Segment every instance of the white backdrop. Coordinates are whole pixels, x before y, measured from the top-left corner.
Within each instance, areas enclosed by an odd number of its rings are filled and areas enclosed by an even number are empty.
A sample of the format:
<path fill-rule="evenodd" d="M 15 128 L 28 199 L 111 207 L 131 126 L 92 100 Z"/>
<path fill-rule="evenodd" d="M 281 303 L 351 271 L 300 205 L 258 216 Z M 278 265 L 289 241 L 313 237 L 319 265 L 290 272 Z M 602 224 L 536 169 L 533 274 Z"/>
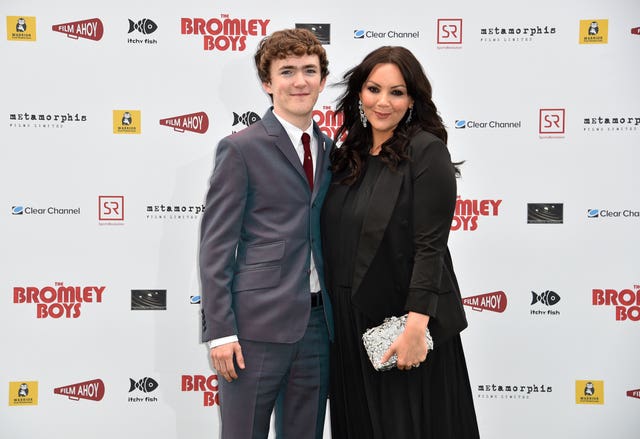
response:
<path fill-rule="evenodd" d="M 197 438 L 218 437 L 217 381 L 199 337 L 197 251 L 200 214 L 218 140 L 261 116 L 270 104 L 256 77 L 251 57 L 263 33 L 301 24 L 312 25 L 326 36 L 332 82 L 379 45 L 405 45 L 421 60 L 434 88 L 434 99 L 449 130 L 449 147 L 455 160 L 465 160 L 451 246 L 470 324 L 463 336 L 482 438 L 637 438 L 640 427 L 639 323 L 640 318 L 638 156 L 640 140 L 640 89 L 639 85 L 640 5 L 636 0 L 540 1 L 519 5 L 505 1 L 425 2 L 421 1 L 300 3 L 284 0 L 277 3 L 188 0 L 160 4 L 117 0 L 112 2 L 1 0 L 7 37 L 0 42 L 1 70 L 0 238 L 4 248 L 0 276 L 0 327 L 1 339 L 0 386 L 8 403 L 0 405 L 0 438 L 136 437 Z M 315 118 L 328 132 L 337 127 L 332 114 L 340 89 L 329 86 L 320 97 Z M 187 33 L 195 18 L 209 23 L 210 36 Z M 236 18 L 243 27 L 217 31 Z M 132 125 L 122 125 L 125 111 L 132 116 Z M 598 34 L 587 34 L 591 22 L 597 23 Z"/>

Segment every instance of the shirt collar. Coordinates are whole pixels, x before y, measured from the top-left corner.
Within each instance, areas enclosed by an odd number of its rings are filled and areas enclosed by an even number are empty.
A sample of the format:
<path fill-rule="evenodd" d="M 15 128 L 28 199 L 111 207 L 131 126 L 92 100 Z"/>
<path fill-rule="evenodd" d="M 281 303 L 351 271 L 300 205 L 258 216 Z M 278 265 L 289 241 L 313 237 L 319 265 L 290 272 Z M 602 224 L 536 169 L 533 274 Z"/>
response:
<path fill-rule="evenodd" d="M 272 110 L 273 115 L 277 118 L 287 133 L 293 145 L 296 146 L 300 143 L 302 134 L 304 132 L 308 133 L 313 140 L 313 122 L 310 123 L 306 130 L 302 130 L 284 119 L 278 115 Z"/>

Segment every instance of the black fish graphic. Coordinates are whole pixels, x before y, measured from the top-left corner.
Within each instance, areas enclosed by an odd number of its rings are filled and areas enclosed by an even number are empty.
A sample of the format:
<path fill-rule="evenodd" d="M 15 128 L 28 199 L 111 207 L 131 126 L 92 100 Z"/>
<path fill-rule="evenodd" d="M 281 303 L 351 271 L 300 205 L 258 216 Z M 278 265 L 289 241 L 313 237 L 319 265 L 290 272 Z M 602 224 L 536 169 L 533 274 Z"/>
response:
<path fill-rule="evenodd" d="M 146 378 L 141 379 L 137 382 L 130 378 L 130 386 L 129 393 L 136 389 L 140 390 L 146 393 L 152 392 L 158 387 L 158 383 L 154 379 L 149 377 L 144 377 Z"/>
<path fill-rule="evenodd" d="M 546 305 L 550 306 L 554 305 L 560 301 L 560 296 L 553 291 L 547 290 L 539 295 L 532 291 L 532 300 L 531 305 L 537 303 L 538 301 Z"/>
<path fill-rule="evenodd" d="M 129 29 L 128 33 L 132 33 L 135 29 L 144 34 L 150 34 L 154 32 L 158 27 L 156 23 L 149 19 L 144 18 L 140 20 L 136 23 L 129 18 Z"/>
<path fill-rule="evenodd" d="M 241 115 L 236 114 L 238 113 L 233 112 L 234 119 L 233 126 L 234 126 L 241 122 L 247 126 L 251 125 L 261 119 L 259 115 L 252 111 L 248 111 Z"/>

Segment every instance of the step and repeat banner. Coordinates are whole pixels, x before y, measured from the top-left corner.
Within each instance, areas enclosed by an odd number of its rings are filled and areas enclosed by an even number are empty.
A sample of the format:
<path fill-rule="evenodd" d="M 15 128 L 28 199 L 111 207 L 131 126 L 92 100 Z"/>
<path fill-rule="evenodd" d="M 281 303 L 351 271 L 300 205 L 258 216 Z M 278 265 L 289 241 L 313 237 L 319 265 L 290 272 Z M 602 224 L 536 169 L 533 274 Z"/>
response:
<path fill-rule="evenodd" d="M 434 88 L 434 100 L 448 128 L 452 157 L 463 162 L 450 243 L 469 321 L 463 337 L 482 438 L 638 438 L 640 434 L 640 202 L 638 176 L 640 160 L 640 3 L 635 0 L 536 2 L 520 5 L 505 1 L 292 2 L 186 0 L 159 4 L 119 0 L 108 2 L 2 0 L 0 9 L 6 37 L 1 40 L 0 159 L 0 231 L 3 253 L 0 275 L 0 395 L 0 438 L 151 437 L 167 439 L 219 437 L 218 379 L 200 339 L 200 291 L 197 262 L 199 226 L 217 141 L 258 121 L 271 103 L 259 84 L 251 56 L 263 36 L 286 27 L 307 27 L 317 34 L 329 54 L 331 75 L 314 111 L 314 120 L 331 136 L 342 120 L 335 110 L 341 75 L 380 45 L 405 45 L 421 60 Z"/>

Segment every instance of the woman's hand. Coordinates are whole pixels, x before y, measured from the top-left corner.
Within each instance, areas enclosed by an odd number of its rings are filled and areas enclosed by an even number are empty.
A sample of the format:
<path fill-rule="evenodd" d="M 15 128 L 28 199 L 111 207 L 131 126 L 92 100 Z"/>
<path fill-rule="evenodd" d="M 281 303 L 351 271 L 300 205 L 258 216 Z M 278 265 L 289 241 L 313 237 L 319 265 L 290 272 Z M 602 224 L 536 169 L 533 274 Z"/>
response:
<path fill-rule="evenodd" d="M 382 363 L 386 362 L 394 353 L 398 356 L 397 364 L 397 368 L 403 370 L 409 370 L 413 367 L 417 367 L 426 359 L 428 350 L 425 334 L 430 316 L 414 312 L 409 312 L 404 332 L 391 344 L 389 349 L 384 355 L 381 360 Z"/>

